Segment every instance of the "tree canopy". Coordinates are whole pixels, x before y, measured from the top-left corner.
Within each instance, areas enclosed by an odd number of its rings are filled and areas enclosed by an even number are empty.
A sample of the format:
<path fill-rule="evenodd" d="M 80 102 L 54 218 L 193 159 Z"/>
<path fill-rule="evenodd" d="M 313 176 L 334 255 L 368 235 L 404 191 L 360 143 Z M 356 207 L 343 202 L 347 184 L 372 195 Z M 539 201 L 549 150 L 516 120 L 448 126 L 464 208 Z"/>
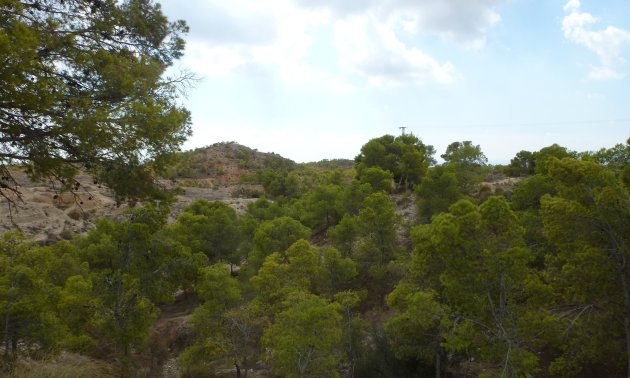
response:
<path fill-rule="evenodd" d="M 163 14 L 159 5 L 150 0 L 91 0 L 45 0 L 29 1 L 5 0 L 0 8 L 0 166 L 1 173 L 0 194 L 10 201 L 20 194 L 8 166 L 18 166 L 35 179 L 50 181 L 60 190 L 78 190 L 74 176 L 81 170 L 89 173 L 112 188 L 121 197 L 153 197 L 159 194 L 153 179 L 153 170 L 162 168 L 166 154 L 176 150 L 190 133 L 190 113 L 176 103 L 178 84 L 188 84 L 191 77 L 166 78 L 165 71 L 182 54 L 184 46 L 182 34 L 188 31 L 184 21 L 170 22 Z"/>
<path fill-rule="evenodd" d="M 479 166 L 487 164 L 487 159 L 481 150 L 480 145 L 473 145 L 471 141 L 464 141 L 462 142 L 454 142 L 447 146 L 445 153 L 440 157 L 449 163 L 457 163 L 466 166 Z"/>
<path fill-rule="evenodd" d="M 365 160 L 381 163 L 367 167 L 363 161 L 345 171 L 278 167 L 278 177 L 297 183 L 300 190 L 249 203 L 243 215 L 225 202 L 193 201 L 170 223 L 168 203 L 147 203 L 113 219 L 101 219 L 87 235 L 45 246 L 37 245 L 15 231 L 0 236 L 0 372 L 12 374 L 25 356 L 37 360 L 65 351 L 98 357 L 121 368 L 121 376 L 154 375 L 165 370 L 167 358 L 177 356 L 182 376 L 212 376 L 233 371 L 242 378 L 254 369 L 256 375 L 296 377 L 405 377 L 409 376 L 550 377 L 630 376 L 630 251 L 630 142 L 594 152 L 573 152 L 556 144 L 531 153 L 522 150 L 509 168 L 486 166 L 479 158 L 480 149 L 466 141 L 452 143 L 446 163 L 428 168 L 412 191 L 390 193 L 394 172 L 381 165 L 399 159 L 396 148 L 381 150 L 398 138 L 386 137 L 369 147 L 385 154 L 365 154 Z M 498 180 L 496 188 L 484 192 L 483 177 Z M 503 180 L 509 170 L 524 176 L 516 180 Z"/>
<path fill-rule="evenodd" d="M 401 185 L 411 186 L 420 182 L 421 178 L 425 175 L 427 170 L 430 165 L 435 163 L 433 156 L 435 152 L 433 146 L 424 144 L 420 139 L 412 134 L 397 136 L 385 135 L 381 137 L 372 139 L 362 146 L 360 154 L 355 158 L 357 171 L 360 178 L 366 172 L 366 168 L 377 167 L 392 173 L 396 182 Z"/>

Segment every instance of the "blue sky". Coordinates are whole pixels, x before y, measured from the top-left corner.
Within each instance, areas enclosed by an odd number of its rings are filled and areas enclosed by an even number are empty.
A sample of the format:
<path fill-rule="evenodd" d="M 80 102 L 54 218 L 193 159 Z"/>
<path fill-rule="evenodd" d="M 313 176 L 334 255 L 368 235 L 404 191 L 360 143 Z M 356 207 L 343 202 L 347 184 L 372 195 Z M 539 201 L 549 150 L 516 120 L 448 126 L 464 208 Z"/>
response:
<path fill-rule="evenodd" d="M 193 116 L 193 135 L 183 147 L 188 149 L 231 140 L 265 152 L 275 152 L 299 162 L 338 158 L 353 158 L 370 138 L 399 133 L 402 126 L 436 148 L 439 156 L 450 142 L 466 140 L 479 144 L 491 163 L 507 163 L 519 150 L 535 150 L 556 143 L 577 151 L 594 150 L 624 142 L 630 134 L 630 2 L 626 0 L 196 0 L 162 1 L 163 12 L 171 19 L 185 19 L 190 27 L 185 55 L 174 68 L 191 71 L 202 78 L 182 101 Z"/>

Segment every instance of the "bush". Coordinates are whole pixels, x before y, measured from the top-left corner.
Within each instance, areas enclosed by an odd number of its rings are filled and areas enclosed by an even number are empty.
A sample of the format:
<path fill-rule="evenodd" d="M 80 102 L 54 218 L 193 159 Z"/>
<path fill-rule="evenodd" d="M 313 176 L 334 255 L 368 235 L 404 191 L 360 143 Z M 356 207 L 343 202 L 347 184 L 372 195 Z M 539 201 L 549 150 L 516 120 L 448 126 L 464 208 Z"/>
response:
<path fill-rule="evenodd" d="M 68 353 L 63 353 L 52 360 L 37 361 L 29 359 L 21 359 L 16 362 L 13 369 L 7 376 L 9 378 L 48 378 L 52 377 L 59 378 L 69 378 L 120 377 L 120 372 L 114 367 L 104 362 L 95 360 L 85 356 Z"/>

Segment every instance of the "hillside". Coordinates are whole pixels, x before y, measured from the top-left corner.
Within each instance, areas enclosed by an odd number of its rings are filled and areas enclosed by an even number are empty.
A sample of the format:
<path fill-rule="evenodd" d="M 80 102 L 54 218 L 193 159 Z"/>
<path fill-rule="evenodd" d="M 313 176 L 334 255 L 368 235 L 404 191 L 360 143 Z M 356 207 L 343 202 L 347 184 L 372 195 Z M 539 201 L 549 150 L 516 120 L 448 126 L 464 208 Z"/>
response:
<path fill-rule="evenodd" d="M 244 213 L 247 204 L 254 201 L 265 192 L 258 175 L 266 170 L 313 172 L 332 171 L 336 169 L 347 171 L 354 167 L 353 160 L 335 159 L 299 164 L 274 153 L 265 153 L 234 142 L 221 142 L 205 147 L 179 153 L 175 163 L 162 178 L 162 185 L 170 189 L 177 187 L 182 189 L 172 210 L 171 221 L 191 202 L 197 199 L 225 201 L 240 214 Z M 81 175 L 76 178 L 81 185 L 78 193 L 58 193 L 52 188 L 43 183 L 33 182 L 23 172 L 15 172 L 14 176 L 19 184 L 23 200 L 10 213 L 8 206 L 0 206 L 0 231 L 19 230 L 37 242 L 48 243 L 71 238 L 92 228 L 100 217 L 117 218 L 129 207 L 130 203 L 117 204 L 110 190 L 94 182 L 90 176 Z M 509 193 L 516 180 L 504 180 L 500 177 L 488 179 L 483 185 L 490 194 L 499 189 Z M 415 210 L 413 202 L 408 202 L 400 212 L 406 220 L 415 221 Z"/>
<path fill-rule="evenodd" d="M 16 207 L 10 211 L 8 206 L 0 206 L 0 232 L 11 230 L 19 230 L 37 242 L 48 243 L 64 239 L 69 239 L 92 228 L 100 217 L 117 218 L 129 207 L 130 203 L 117 204 L 111 192 L 106 188 L 94 182 L 90 176 L 81 175 L 76 178 L 80 185 L 80 189 L 76 194 L 68 193 L 59 193 L 44 183 L 31 181 L 24 173 L 17 171 L 13 174 L 19 186 L 23 201 L 16 203 Z M 183 190 L 173 208 L 172 216 L 176 217 L 186 205 L 196 199 L 217 200 L 225 201 L 240 213 L 244 211 L 247 204 L 253 200 L 247 193 L 260 193 L 262 189 L 261 185 L 242 183 L 243 178 L 253 174 L 265 166 L 286 165 L 296 164 L 276 154 L 263 153 L 235 143 L 218 143 L 211 146 L 181 153 L 177 163 L 171 170 L 177 176 L 161 182 L 169 189 L 179 185 Z"/>
<path fill-rule="evenodd" d="M 178 154 L 175 164 L 170 168 L 162 181 L 163 185 L 168 188 L 179 187 L 183 189 L 173 207 L 172 220 L 176 217 L 186 205 L 197 199 L 216 200 L 224 201 L 240 213 L 244 212 L 247 204 L 255 200 L 264 190 L 255 176 L 265 168 L 292 170 L 301 166 L 312 170 L 331 170 L 336 168 L 351 169 L 354 162 L 347 160 L 328 160 L 300 165 L 275 153 L 264 153 L 234 142 L 222 142 Z M 48 243 L 71 238 L 92 228 L 100 217 L 117 218 L 129 207 L 129 203 L 117 204 L 108 188 L 94 182 L 90 176 L 81 175 L 76 178 L 80 185 L 78 193 L 58 193 L 52 188 L 44 183 L 31 181 L 24 173 L 17 171 L 13 174 L 20 187 L 23 202 L 18 202 L 11 212 L 7 206 L 0 207 L 0 232 L 11 230 L 19 230 L 35 241 L 42 243 Z"/>
<path fill-rule="evenodd" d="M 272 167 L 282 167 L 291 168 L 295 167 L 296 163 L 275 153 L 266 153 L 232 142 L 222 142 L 205 147 L 183 152 L 177 155 L 176 163 L 164 174 L 166 178 L 210 187 L 216 185 L 234 185 L 242 182 L 244 177 L 249 176 L 263 168 Z"/>
<path fill-rule="evenodd" d="M 479 147 L 456 142 L 440 166 L 428 159 L 434 153 L 414 138 L 386 136 L 369 141 L 354 162 L 334 160 L 303 164 L 227 142 L 183 153 L 163 185 L 182 190 L 167 222 L 158 207 L 135 208 L 129 216 L 120 216 L 125 209 L 142 205 L 131 202 L 117 206 L 110 193 L 87 176 L 80 176 L 74 193 L 59 193 L 19 175 L 20 185 L 25 201 L 7 227 L 19 228 L 47 246 L 32 244 L 17 233 L 5 233 L 1 250 L 13 265 L 1 272 L 13 291 L 8 300 L 19 310 L 4 318 L 19 332 L 6 336 L 9 353 L 18 358 L 12 366 L 18 377 L 29 377 L 27 370 L 62 372 L 81 360 L 104 374 L 127 372 L 142 376 L 235 376 L 247 369 L 248 376 L 301 376 L 300 369 L 310 369 L 309 376 L 500 376 L 509 358 L 509 375 L 554 376 L 565 370 L 564 360 L 591 348 L 582 335 L 597 340 L 596 349 L 616 335 L 606 355 L 593 362 L 573 361 L 578 376 L 594 376 L 595 371 L 618 377 L 624 370 L 620 326 L 607 319 L 624 316 L 617 307 L 602 307 L 602 319 L 580 317 L 595 300 L 618 301 L 614 272 L 617 262 L 606 255 L 615 249 L 603 235 L 628 243 L 628 165 L 602 164 L 589 154 L 575 155 L 558 146 L 531 153 L 531 162 L 518 168 L 518 177 L 509 176 L 505 167 L 487 165 Z M 328 363 L 303 367 L 295 363 L 296 355 L 305 353 Z M 45 354 L 49 347 L 65 352 L 42 364 L 30 351 Z M 90 230 L 86 237 L 73 244 L 54 242 Z M 512 348 L 528 357 L 526 364 L 512 355 Z M 586 301 L 577 303 L 567 290 L 583 295 Z M 117 218 L 115 222 L 94 223 L 101 216 Z M 606 292 L 592 292 L 603 283 Z M 574 344 L 558 343 L 569 336 Z M 577 333 L 567 335 L 568 326 Z"/>

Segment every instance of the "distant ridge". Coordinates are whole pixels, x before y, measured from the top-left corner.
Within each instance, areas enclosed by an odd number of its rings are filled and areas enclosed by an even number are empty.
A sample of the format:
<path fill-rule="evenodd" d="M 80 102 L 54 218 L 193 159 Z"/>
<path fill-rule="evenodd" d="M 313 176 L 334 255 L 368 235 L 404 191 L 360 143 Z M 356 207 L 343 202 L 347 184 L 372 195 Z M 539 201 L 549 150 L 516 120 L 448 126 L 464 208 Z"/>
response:
<path fill-rule="evenodd" d="M 298 166 L 295 162 L 274 153 L 265 153 L 239 144 L 235 142 L 221 142 L 204 147 L 182 152 L 177 155 L 177 162 L 164 174 L 165 178 L 175 180 L 189 179 L 194 180 L 210 180 L 214 183 L 220 185 L 236 184 L 242 181 L 243 177 L 254 173 L 264 168 L 282 167 L 290 170 Z"/>
<path fill-rule="evenodd" d="M 245 176 L 249 176 L 263 169 L 268 168 L 291 170 L 301 167 L 324 170 L 345 169 L 350 169 L 354 167 L 354 161 L 347 159 L 326 159 L 316 162 L 311 162 L 299 164 L 276 153 L 267 153 L 233 142 L 220 142 L 208 146 L 182 152 L 177 154 L 177 162 L 165 173 L 164 178 L 180 181 L 209 181 L 217 185 L 231 185 L 241 183 Z"/>

